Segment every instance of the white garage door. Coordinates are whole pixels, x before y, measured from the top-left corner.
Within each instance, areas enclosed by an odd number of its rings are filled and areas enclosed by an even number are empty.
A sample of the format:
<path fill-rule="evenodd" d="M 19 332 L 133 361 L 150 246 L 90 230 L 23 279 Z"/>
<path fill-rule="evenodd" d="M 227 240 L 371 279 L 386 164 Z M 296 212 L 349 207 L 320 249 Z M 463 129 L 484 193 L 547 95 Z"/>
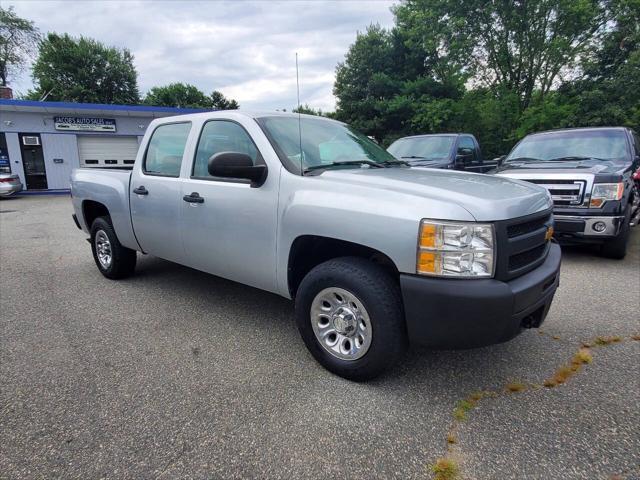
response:
<path fill-rule="evenodd" d="M 134 164 L 138 149 L 138 139 L 134 136 L 95 136 L 77 135 L 80 165 L 82 167 L 103 167 L 130 166 Z"/>

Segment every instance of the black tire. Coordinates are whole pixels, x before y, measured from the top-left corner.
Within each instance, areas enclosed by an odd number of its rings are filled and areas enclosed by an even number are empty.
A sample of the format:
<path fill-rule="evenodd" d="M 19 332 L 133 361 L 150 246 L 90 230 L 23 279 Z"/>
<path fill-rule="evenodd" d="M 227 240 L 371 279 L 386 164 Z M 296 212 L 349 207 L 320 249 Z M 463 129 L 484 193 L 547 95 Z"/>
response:
<path fill-rule="evenodd" d="M 398 282 L 381 267 L 366 259 L 354 257 L 343 257 L 330 260 L 317 266 L 306 275 L 299 286 L 296 297 L 296 319 L 298 328 L 307 347 L 316 360 L 328 370 L 340 376 L 351 380 L 360 381 L 371 379 L 379 375 L 396 362 L 407 347 L 407 339 L 401 294 Z M 325 289 L 331 287 L 343 289 L 354 295 L 361 302 L 368 314 L 372 329 L 371 343 L 363 357 L 352 360 L 343 360 L 329 353 L 319 342 L 312 327 L 311 308 L 314 298 Z"/>
<path fill-rule="evenodd" d="M 631 205 L 628 205 L 623 220 L 623 224 L 618 235 L 613 239 L 608 241 L 601 246 L 600 252 L 602 256 L 614 259 L 624 259 L 626 255 L 628 243 L 630 235 L 630 225 Z"/>
<path fill-rule="evenodd" d="M 137 256 L 135 251 L 121 245 L 115 233 L 109 217 L 98 217 L 94 221 L 91 227 L 91 244 L 94 260 L 99 270 L 106 278 L 113 279 L 121 279 L 132 275 L 135 269 Z M 109 240 L 111 252 L 111 260 L 108 266 L 103 265 L 98 258 L 96 243 L 96 237 L 100 232 L 104 232 Z"/>

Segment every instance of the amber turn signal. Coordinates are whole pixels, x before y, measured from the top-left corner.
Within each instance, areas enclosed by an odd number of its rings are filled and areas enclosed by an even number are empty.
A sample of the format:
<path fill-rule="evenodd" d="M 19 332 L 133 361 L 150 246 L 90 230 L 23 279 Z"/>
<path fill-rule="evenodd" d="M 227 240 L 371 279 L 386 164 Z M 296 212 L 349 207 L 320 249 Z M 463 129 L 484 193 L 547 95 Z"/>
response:
<path fill-rule="evenodd" d="M 434 248 L 436 243 L 436 233 L 437 229 L 436 225 L 430 224 L 424 224 L 424 222 L 421 226 L 420 239 L 420 247 L 427 248 Z"/>

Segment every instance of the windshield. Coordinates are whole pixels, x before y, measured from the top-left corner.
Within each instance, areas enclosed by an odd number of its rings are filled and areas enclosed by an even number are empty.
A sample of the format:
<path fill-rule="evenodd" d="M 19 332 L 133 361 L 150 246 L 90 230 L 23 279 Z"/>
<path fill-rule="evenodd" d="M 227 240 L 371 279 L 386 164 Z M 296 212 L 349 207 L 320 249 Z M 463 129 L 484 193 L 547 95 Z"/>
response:
<path fill-rule="evenodd" d="M 625 132 L 618 130 L 596 130 L 580 131 L 576 130 L 538 135 L 527 137 L 518 144 L 506 159 L 507 162 L 522 159 L 530 161 L 549 161 L 561 159 L 574 160 L 584 158 L 595 158 L 603 160 L 611 160 L 626 157 L 628 153 Z"/>
<path fill-rule="evenodd" d="M 427 136 L 423 137 L 417 137 L 403 138 L 398 140 L 391 145 L 388 150 L 393 156 L 399 159 L 418 160 L 433 160 L 447 158 L 449 157 L 455 140 L 454 136 Z"/>
<path fill-rule="evenodd" d="M 382 165 L 389 162 L 396 162 L 393 156 L 367 137 L 341 123 L 321 118 L 278 116 L 257 118 L 257 121 L 273 145 L 281 160 L 289 170 L 298 173 L 301 169 L 301 155 L 304 170 L 326 167 L 337 168 L 368 168 L 373 163 Z M 350 163 L 346 165 L 341 162 Z"/>

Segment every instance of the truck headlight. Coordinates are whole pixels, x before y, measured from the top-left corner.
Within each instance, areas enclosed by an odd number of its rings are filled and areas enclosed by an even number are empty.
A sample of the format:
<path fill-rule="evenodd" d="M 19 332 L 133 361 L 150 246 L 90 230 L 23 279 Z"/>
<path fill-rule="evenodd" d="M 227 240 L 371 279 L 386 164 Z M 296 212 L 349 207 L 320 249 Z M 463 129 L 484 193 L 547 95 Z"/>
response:
<path fill-rule="evenodd" d="M 594 184 L 593 187 L 590 202 L 590 207 L 601 207 L 607 200 L 621 200 L 624 190 L 624 185 L 621 181 L 620 183 L 608 183 Z"/>
<path fill-rule="evenodd" d="M 420 225 L 417 255 L 416 272 L 422 275 L 456 277 L 478 277 L 485 278 L 493 276 L 495 251 L 494 229 L 492 224 L 447 222 L 441 221 L 422 220 Z"/>

